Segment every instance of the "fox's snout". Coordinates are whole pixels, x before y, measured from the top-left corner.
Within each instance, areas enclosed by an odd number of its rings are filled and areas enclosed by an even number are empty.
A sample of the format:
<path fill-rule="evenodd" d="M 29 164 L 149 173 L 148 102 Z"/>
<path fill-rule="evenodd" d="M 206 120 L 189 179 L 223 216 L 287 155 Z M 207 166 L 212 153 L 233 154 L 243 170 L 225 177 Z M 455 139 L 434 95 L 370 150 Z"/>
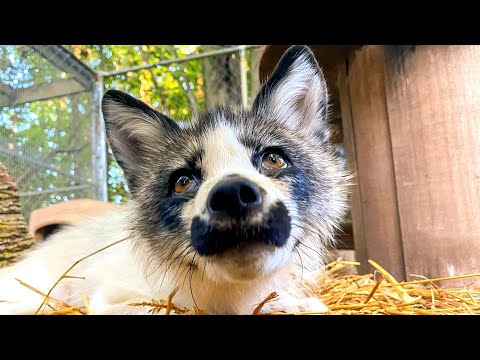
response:
<path fill-rule="evenodd" d="M 235 176 L 227 179 L 217 184 L 210 192 L 207 201 L 207 209 L 211 218 L 220 221 L 224 219 L 228 220 L 235 219 L 241 219 L 251 214 L 261 211 L 263 200 L 262 189 L 253 182 L 243 177 Z"/>
<path fill-rule="evenodd" d="M 204 217 L 195 217 L 192 222 L 191 231 L 192 244 L 198 253 L 203 256 L 217 255 L 234 248 L 247 247 L 251 245 L 265 245 L 273 248 L 285 246 L 291 231 L 290 218 L 287 208 L 280 201 L 267 208 L 263 200 L 266 192 L 257 183 L 240 176 L 230 176 L 217 184 L 211 189 L 207 198 L 206 209 L 208 216 Z"/>

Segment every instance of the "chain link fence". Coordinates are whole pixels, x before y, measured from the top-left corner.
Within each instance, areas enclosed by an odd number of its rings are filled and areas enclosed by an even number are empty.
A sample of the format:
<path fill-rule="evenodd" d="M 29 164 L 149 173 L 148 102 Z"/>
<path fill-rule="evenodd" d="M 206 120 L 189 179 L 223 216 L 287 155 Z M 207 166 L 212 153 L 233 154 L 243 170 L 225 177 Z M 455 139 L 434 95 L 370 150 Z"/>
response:
<path fill-rule="evenodd" d="M 45 46 L 6 46 L 0 46 L 0 161 L 8 168 L 18 183 L 25 219 L 33 209 L 77 198 L 93 198 L 118 202 L 124 202 L 128 197 L 128 189 L 124 181 L 121 170 L 105 146 L 105 134 L 100 112 L 100 97 L 106 89 L 117 89 L 125 91 L 143 100 L 159 111 L 164 111 L 174 118 L 185 123 L 198 111 L 210 104 L 221 103 L 227 100 L 244 105 L 249 104 L 259 85 L 258 76 L 260 47 L 236 46 L 204 46 L 192 47 L 181 57 L 168 58 L 145 46 L 132 46 L 134 52 L 148 55 L 127 68 L 108 60 L 112 48 L 107 46 L 95 46 L 93 55 L 88 49 L 53 45 Z M 103 63 L 94 57 L 97 53 L 103 56 Z"/>
<path fill-rule="evenodd" d="M 19 188 L 24 216 L 28 219 L 30 212 L 36 208 L 75 198 L 92 197 L 94 192 L 91 175 L 92 163 L 91 130 L 92 106 L 94 73 L 73 58 L 71 54 L 61 47 L 55 46 L 0 46 L 0 161 L 9 169 Z"/>
<path fill-rule="evenodd" d="M 258 71 L 260 47 L 248 48 L 244 46 L 222 47 L 199 47 L 196 54 L 170 60 L 163 60 L 153 64 L 145 64 L 103 73 L 105 89 L 116 89 L 124 91 L 143 100 L 157 110 L 165 113 L 187 125 L 190 118 L 207 106 L 222 103 L 226 101 L 232 102 L 238 105 L 248 105 L 259 85 Z M 118 203 L 123 202 L 128 198 L 128 188 L 125 183 L 120 169 L 110 153 L 108 157 L 108 173 L 109 199 Z"/>

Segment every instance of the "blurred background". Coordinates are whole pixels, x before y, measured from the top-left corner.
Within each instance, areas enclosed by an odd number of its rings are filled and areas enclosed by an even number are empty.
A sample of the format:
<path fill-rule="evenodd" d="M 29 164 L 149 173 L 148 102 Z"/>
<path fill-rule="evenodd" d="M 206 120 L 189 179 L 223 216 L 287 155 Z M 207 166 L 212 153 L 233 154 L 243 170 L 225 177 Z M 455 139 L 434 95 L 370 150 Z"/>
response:
<path fill-rule="evenodd" d="M 240 104 L 248 105 L 259 85 L 259 65 L 262 47 L 241 45 L 139 45 L 135 46 L 115 45 L 45 45 L 41 46 L 19 45 L 1 45 L 0 50 L 0 163 L 4 164 L 17 184 L 24 218 L 28 219 L 34 209 L 78 198 L 89 198 L 121 203 L 128 199 L 128 189 L 121 171 L 105 144 L 104 128 L 100 110 L 101 97 L 106 90 L 117 89 L 125 91 L 180 121 L 188 121 L 194 113 L 205 106 L 229 99 Z"/>

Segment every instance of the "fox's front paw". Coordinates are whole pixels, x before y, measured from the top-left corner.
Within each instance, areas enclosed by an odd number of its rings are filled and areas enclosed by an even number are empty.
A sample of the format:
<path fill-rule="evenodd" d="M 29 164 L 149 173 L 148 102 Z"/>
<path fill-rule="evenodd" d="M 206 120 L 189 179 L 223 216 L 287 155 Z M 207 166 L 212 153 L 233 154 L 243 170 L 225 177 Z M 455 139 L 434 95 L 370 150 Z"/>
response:
<path fill-rule="evenodd" d="M 292 313 L 317 313 L 322 314 L 328 312 L 329 310 L 323 303 L 320 299 L 312 297 L 308 298 L 295 298 L 286 296 L 284 297 L 280 296 L 272 301 L 266 303 L 263 307 L 261 311 L 262 314 L 275 313 L 273 312 Z"/>

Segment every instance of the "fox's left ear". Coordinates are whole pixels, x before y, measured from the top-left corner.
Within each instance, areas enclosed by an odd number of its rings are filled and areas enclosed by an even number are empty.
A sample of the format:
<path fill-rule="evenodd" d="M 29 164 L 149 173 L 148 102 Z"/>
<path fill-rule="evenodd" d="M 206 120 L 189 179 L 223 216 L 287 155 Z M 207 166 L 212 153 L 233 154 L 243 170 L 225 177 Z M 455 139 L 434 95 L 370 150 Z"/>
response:
<path fill-rule="evenodd" d="M 311 50 L 306 46 L 293 46 L 287 50 L 280 60 L 272 74 L 261 89 L 252 106 L 254 112 L 261 116 L 271 117 L 293 130 L 317 135 L 322 142 L 329 140 L 329 132 L 326 122 L 326 118 L 328 102 L 328 96 L 326 84 L 323 74 Z"/>
<path fill-rule="evenodd" d="M 114 156 L 123 171 L 131 193 L 135 194 L 139 188 L 140 182 L 156 162 L 161 151 L 163 142 L 169 138 L 173 138 L 179 133 L 180 129 L 176 123 L 166 115 L 156 111 L 141 101 L 119 90 L 110 90 L 105 93 L 102 102 L 102 111 L 105 123 L 107 138 Z"/>

